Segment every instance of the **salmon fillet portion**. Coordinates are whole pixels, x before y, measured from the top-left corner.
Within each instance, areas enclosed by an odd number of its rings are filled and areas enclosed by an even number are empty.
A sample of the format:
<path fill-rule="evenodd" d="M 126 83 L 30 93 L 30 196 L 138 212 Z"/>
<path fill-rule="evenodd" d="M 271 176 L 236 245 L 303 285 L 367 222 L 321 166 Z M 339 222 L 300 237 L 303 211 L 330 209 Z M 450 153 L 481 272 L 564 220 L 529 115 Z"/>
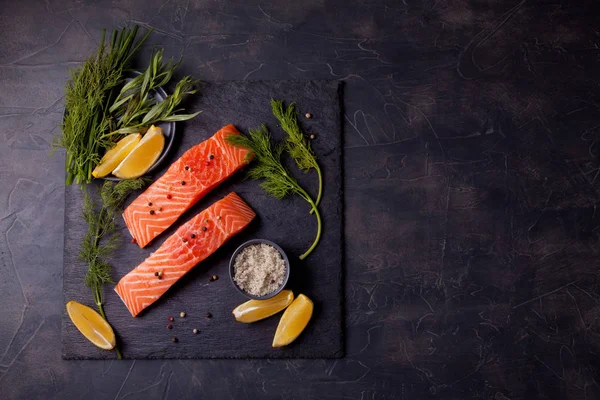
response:
<path fill-rule="evenodd" d="M 160 246 L 161 247 L 133 270 L 123 277 L 116 286 L 115 290 L 134 317 L 161 297 L 172 285 L 203 260 L 209 256 L 232 237 L 244 229 L 252 220 L 255 216 L 254 212 L 237 194 L 232 192 L 224 198 L 218 201 L 194 217 L 182 226 Z M 162 271 L 162 280 L 154 274 Z"/>
<path fill-rule="evenodd" d="M 248 150 L 234 147 L 225 142 L 228 135 L 240 135 L 239 131 L 232 125 L 227 125 L 218 131 L 210 138 L 191 148 L 169 167 L 167 171 L 131 203 L 124 211 L 123 217 L 130 233 L 140 247 L 144 247 L 168 228 L 187 210 L 214 188 L 233 174 L 247 163 Z"/>

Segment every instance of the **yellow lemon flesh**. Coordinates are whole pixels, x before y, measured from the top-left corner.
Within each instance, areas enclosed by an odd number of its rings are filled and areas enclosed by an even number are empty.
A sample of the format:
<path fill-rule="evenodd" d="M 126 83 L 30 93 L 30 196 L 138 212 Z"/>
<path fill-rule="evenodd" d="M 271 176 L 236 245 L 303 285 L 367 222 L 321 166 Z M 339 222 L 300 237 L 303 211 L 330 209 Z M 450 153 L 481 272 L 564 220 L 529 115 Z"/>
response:
<path fill-rule="evenodd" d="M 81 333 L 94 344 L 101 349 L 110 350 L 114 348 L 116 343 L 114 331 L 110 325 L 103 319 L 101 315 L 91 308 L 75 301 L 69 301 L 66 305 L 67 312 L 71 320 Z"/>
<path fill-rule="evenodd" d="M 142 135 L 138 133 L 134 133 L 127 136 L 122 139 L 111 149 L 105 153 L 101 160 L 92 173 L 95 178 L 101 178 L 111 173 L 135 147 L 139 143 L 142 138 Z"/>
<path fill-rule="evenodd" d="M 291 343 L 300 335 L 307 325 L 311 318 L 314 306 L 312 301 L 301 293 L 288 307 L 282 316 L 276 331 L 272 346 L 273 347 L 280 347 L 285 346 Z"/>
<path fill-rule="evenodd" d="M 233 310 L 233 314 L 237 322 L 250 323 L 267 318 L 283 310 L 292 303 L 294 296 L 292 290 L 283 290 L 272 298 L 265 300 L 250 300 L 240 305 Z"/>
<path fill-rule="evenodd" d="M 145 174 L 156 161 L 162 152 L 165 141 L 161 128 L 152 125 L 141 140 L 129 154 L 123 160 L 113 172 L 116 177 L 123 179 L 130 179 L 137 178 Z"/>

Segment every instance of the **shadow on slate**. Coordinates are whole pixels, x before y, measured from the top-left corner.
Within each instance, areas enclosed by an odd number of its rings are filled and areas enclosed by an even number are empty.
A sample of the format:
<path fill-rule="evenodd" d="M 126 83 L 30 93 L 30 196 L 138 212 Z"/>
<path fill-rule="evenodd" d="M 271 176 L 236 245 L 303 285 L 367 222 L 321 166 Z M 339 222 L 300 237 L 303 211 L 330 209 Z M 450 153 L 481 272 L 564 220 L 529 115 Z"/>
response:
<path fill-rule="evenodd" d="M 245 180 L 243 171 L 229 179 L 196 204 L 166 232 L 143 250 L 130 243 L 131 238 L 120 217 L 117 222 L 122 236 L 121 245 L 112 259 L 113 277 L 117 281 L 157 249 L 172 232 L 194 215 L 232 191 L 236 192 L 257 212 L 257 218 L 252 224 L 178 282 L 165 295 L 136 318 L 132 318 L 110 284 L 104 290 L 105 312 L 120 341 L 120 348 L 125 358 L 337 358 L 343 356 L 343 229 L 341 101 L 340 83 L 331 81 L 258 81 L 248 82 L 202 82 L 200 96 L 195 97 L 188 107 L 190 111 L 203 110 L 198 117 L 177 127 L 178 149 L 155 176 L 160 176 L 171 162 L 192 146 L 208 138 L 224 125 L 231 123 L 244 132 L 265 122 L 275 139 L 281 140 L 284 134 L 270 110 L 269 100 L 273 98 L 296 102 L 302 127 L 317 137 L 312 143 L 324 173 L 324 194 L 320 208 L 324 219 L 324 234 L 318 247 L 305 261 L 297 258 L 311 244 L 316 232 L 316 222 L 305 201 L 293 195 L 281 201 L 264 194 L 257 181 Z M 252 238 L 265 238 L 280 244 L 292 261 L 290 287 L 295 294 L 304 293 L 315 302 L 315 315 L 305 331 L 292 345 L 274 350 L 271 345 L 281 314 L 253 324 L 243 324 L 235 321 L 230 311 L 246 299 L 233 288 L 228 278 L 228 260 L 238 245 Z M 63 288 L 65 301 L 76 300 L 94 308 L 91 292 L 83 283 L 86 267 L 78 259 L 79 244 L 86 228 L 81 216 L 82 194 L 77 186 L 66 187 L 64 269 Z M 64 311 L 62 325 L 62 354 L 64 359 L 115 359 L 115 352 L 97 349 L 80 334 Z M 314 171 L 304 175 L 291 163 L 289 168 L 309 192 L 316 194 L 317 180 Z M 175 317 L 172 330 L 166 328 L 169 315 Z M 216 282 L 208 282 L 211 275 L 220 277 Z M 304 117 L 306 112 L 313 114 L 311 120 Z M 185 318 L 178 317 L 181 311 L 187 312 Z M 196 335 L 191 332 L 195 327 L 201 332 Z M 205 318 L 209 311 L 213 318 Z"/>

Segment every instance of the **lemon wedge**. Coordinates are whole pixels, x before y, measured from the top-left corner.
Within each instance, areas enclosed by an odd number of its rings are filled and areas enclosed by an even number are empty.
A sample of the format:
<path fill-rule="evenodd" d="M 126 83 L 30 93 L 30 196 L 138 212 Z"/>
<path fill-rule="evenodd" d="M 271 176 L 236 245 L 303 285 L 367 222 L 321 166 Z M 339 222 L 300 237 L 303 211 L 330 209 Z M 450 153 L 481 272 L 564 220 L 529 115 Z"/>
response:
<path fill-rule="evenodd" d="M 269 317 L 283 310 L 293 301 L 294 297 L 292 290 L 282 290 L 282 291 L 270 299 L 264 300 L 250 300 L 240 305 L 233 310 L 233 315 L 238 322 L 247 323 L 255 322 Z"/>
<path fill-rule="evenodd" d="M 276 331 L 272 346 L 273 347 L 280 347 L 285 346 L 291 343 L 300 335 L 307 325 L 311 318 L 314 306 L 312 301 L 301 293 L 288 307 L 282 316 Z"/>
<path fill-rule="evenodd" d="M 130 179 L 137 178 L 145 174 L 156 161 L 162 152 L 165 141 L 161 128 L 152 125 L 143 137 L 135 147 L 112 172 L 116 177 L 123 179 Z"/>
<path fill-rule="evenodd" d="M 102 349 L 109 350 L 114 349 L 116 342 L 115 335 L 112 328 L 101 316 L 101 315 L 91 308 L 75 301 L 69 301 L 66 305 L 67 312 L 71 320 L 81 333 L 96 346 Z"/>
<path fill-rule="evenodd" d="M 93 171 L 92 174 L 95 178 L 101 178 L 111 173 L 135 147 L 140 141 L 142 137 L 138 132 L 127 136 L 122 139 L 111 149 L 105 153 L 100 162 Z"/>

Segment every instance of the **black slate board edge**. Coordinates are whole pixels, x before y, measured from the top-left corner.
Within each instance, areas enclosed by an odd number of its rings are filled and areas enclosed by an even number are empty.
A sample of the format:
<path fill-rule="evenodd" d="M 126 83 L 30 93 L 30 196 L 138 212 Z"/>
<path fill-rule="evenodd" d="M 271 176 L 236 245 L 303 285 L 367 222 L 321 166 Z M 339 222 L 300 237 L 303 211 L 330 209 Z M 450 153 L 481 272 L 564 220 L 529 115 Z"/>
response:
<path fill-rule="evenodd" d="M 308 132 L 311 124 L 320 136 L 314 145 L 321 148 L 317 155 L 323 157 L 323 163 L 329 163 L 328 170 L 336 172 L 330 174 L 325 190 L 330 192 L 328 196 L 324 196 L 324 207 L 331 207 L 330 211 L 325 212 L 326 218 L 330 218 L 329 229 L 332 235 L 328 240 L 335 246 L 329 249 L 340 255 L 336 264 L 338 271 L 332 270 L 335 275 L 329 275 L 326 281 L 338 286 L 336 290 L 337 296 L 324 296 L 322 290 L 320 296 L 316 291 L 314 294 L 321 305 L 326 304 L 326 307 L 316 311 L 316 317 L 320 318 L 310 324 L 305 333 L 293 344 L 281 349 L 272 349 L 270 345 L 274 332 L 273 324 L 279 322 L 277 317 L 266 323 L 261 322 L 254 324 L 254 331 L 249 330 L 250 334 L 271 338 L 258 342 L 251 343 L 250 350 L 241 350 L 232 355 L 232 350 L 220 351 L 211 347 L 198 350 L 194 354 L 184 353 L 189 349 L 197 346 L 175 348 L 165 345 L 159 341 L 159 349 L 155 344 L 148 347 L 154 349 L 140 352 L 139 343 L 148 343 L 148 338 L 136 340 L 137 336 L 131 336 L 139 327 L 141 320 L 130 320 L 130 315 L 122 316 L 124 309 L 116 306 L 115 295 L 111 287 L 105 287 L 105 301 L 110 304 L 105 308 L 109 322 L 114 321 L 113 325 L 118 336 L 131 345 L 134 344 L 132 351 L 128 351 L 127 344 L 121 348 L 125 359 L 242 359 L 247 358 L 262 359 L 266 358 L 279 359 L 305 359 L 342 358 L 345 353 L 343 309 L 344 305 L 343 293 L 344 289 L 343 280 L 343 211 L 344 207 L 342 194 L 343 186 L 342 165 L 343 161 L 343 140 L 342 123 L 343 115 L 341 103 L 342 86 L 339 81 L 264 81 L 242 82 L 231 81 L 225 82 L 205 82 L 210 94 L 211 85 L 225 87 L 234 84 L 233 91 L 239 90 L 239 93 L 233 93 L 233 96 L 241 94 L 242 100 L 247 100 L 244 96 L 249 87 L 259 90 L 263 87 L 262 92 L 261 103 L 258 110 L 262 117 L 255 116 L 247 117 L 238 115 L 232 120 L 241 123 L 240 129 L 255 126 L 258 120 L 266 122 L 272 132 L 278 130 L 275 118 L 270 118 L 263 112 L 262 97 L 269 98 L 264 96 L 264 87 L 276 88 L 274 97 L 281 93 L 281 99 L 287 101 L 298 100 L 298 111 L 303 112 L 302 107 L 307 107 L 306 100 L 312 98 L 315 102 L 311 111 L 315 117 L 310 120 L 301 119 L 301 123 L 306 124 Z M 64 309 L 62 324 L 62 333 L 63 337 L 62 356 L 66 360 L 89 359 L 116 359 L 114 352 L 97 349 L 83 338 L 80 333 L 75 330 Z M 215 201 L 215 197 L 222 196 L 224 191 L 233 190 L 255 197 L 254 201 L 260 201 L 256 204 L 260 209 L 260 203 L 266 201 L 260 193 L 257 200 L 256 188 L 242 185 L 242 180 L 239 176 L 224 182 L 223 187 L 214 190 L 215 194 L 209 194 L 202 205 L 202 209 L 211 204 Z M 206 126 L 214 127 L 218 120 L 221 110 L 211 115 L 209 110 L 205 110 L 202 121 L 188 121 L 185 125 L 187 133 L 194 132 L 194 139 L 204 140 L 202 135 L 198 136 L 200 131 L 206 135 L 210 129 Z M 75 270 L 78 277 L 69 283 L 72 290 L 75 283 L 77 296 L 74 300 L 79 300 L 95 309 L 89 289 L 81 284 L 86 271 L 72 264 L 70 269 Z M 315 271 L 309 271 L 308 277 L 314 279 L 314 275 L 322 274 L 322 271 L 317 271 L 319 266 L 329 263 L 337 257 L 319 255 L 318 247 L 316 252 L 308 258 L 308 263 L 298 263 L 300 267 L 314 267 Z M 156 304 L 153 308 L 164 310 L 182 299 L 176 297 L 181 292 L 196 284 L 197 277 L 207 272 L 191 273 L 189 274 L 194 276 L 185 285 L 181 285 L 175 292 L 174 297 Z M 65 262 L 70 251 L 72 262 L 74 252 L 77 247 L 71 243 L 65 242 Z M 65 216 L 65 225 L 73 224 L 80 215 L 69 215 L 66 211 Z M 78 195 L 70 188 L 65 188 L 65 208 L 73 194 Z M 325 287 L 314 283 L 308 284 L 312 287 L 306 294 L 310 296 L 310 292 L 318 287 Z M 295 94 L 294 90 L 305 93 L 305 100 Z M 214 336 L 216 332 L 212 332 L 212 340 L 209 334 L 206 338 L 208 343 L 215 340 Z M 332 321 L 323 319 L 332 312 L 335 317 Z M 144 314 L 144 326 L 153 316 Z M 155 337 L 165 336 L 166 332 L 156 332 Z M 278 216 L 274 215 L 265 215 L 269 221 Z M 68 277 L 66 272 L 63 276 L 63 287 Z M 66 302 L 68 299 L 66 289 L 62 292 Z M 121 269 L 115 278 L 119 277 L 126 272 Z M 317 332 L 328 332 L 324 337 L 320 337 Z M 184 145 L 186 134 L 178 139 L 184 139 L 179 145 Z M 242 338 L 244 334 L 243 328 L 237 334 Z M 143 251 L 153 251 L 154 247 L 150 246 Z M 330 327 L 323 331 L 324 321 Z M 320 245 L 324 254 L 325 240 Z M 249 106 L 256 108 L 258 104 L 250 103 Z M 304 181 L 306 177 L 298 176 L 299 180 Z M 331 303 L 331 297 L 338 297 L 335 301 Z M 162 243 L 164 239 L 157 242 L 156 246 Z M 200 104 L 199 109 L 204 107 L 211 108 Z M 297 295 L 302 291 L 294 290 Z M 218 329 L 223 330 L 226 324 Z M 300 249 L 296 248 L 296 256 Z M 303 342 L 303 336 L 308 337 Z M 224 300 L 215 300 L 220 303 Z M 214 97 L 208 96 L 212 101 Z M 264 222 L 259 220 L 259 225 Z M 223 107 L 229 107 L 226 103 Z M 151 310 L 148 314 L 154 314 Z M 213 111 L 216 106 L 212 105 Z M 122 306 L 119 298 L 118 303 Z M 137 324 L 138 328 L 133 327 Z M 69 336 L 68 340 L 65 335 Z M 190 342 L 185 345 L 189 346 Z"/>

